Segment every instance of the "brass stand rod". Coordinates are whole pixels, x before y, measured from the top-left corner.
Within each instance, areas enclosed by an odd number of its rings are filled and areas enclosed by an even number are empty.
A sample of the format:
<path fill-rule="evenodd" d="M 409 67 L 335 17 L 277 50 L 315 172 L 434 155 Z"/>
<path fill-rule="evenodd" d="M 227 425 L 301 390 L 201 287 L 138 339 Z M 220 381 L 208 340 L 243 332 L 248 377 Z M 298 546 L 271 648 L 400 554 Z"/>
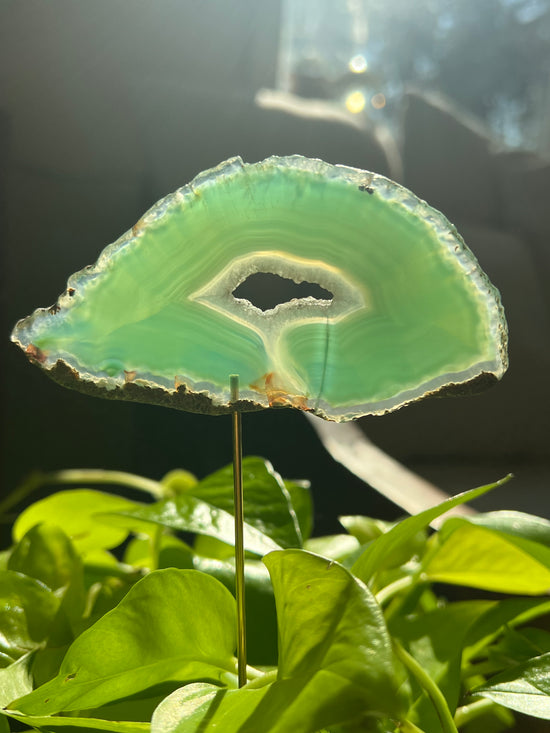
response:
<path fill-rule="evenodd" d="M 246 636 L 245 589 L 244 566 L 243 524 L 243 491 L 242 468 L 242 435 L 241 414 L 236 408 L 232 414 L 234 499 L 235 537 L 235 590 L 237 606 L 237 644 L 238 674 L 239 688 L 247 683 Z M 239 375 L 230 375 L 231 402 L 237 402 L 239 395 Z"/>

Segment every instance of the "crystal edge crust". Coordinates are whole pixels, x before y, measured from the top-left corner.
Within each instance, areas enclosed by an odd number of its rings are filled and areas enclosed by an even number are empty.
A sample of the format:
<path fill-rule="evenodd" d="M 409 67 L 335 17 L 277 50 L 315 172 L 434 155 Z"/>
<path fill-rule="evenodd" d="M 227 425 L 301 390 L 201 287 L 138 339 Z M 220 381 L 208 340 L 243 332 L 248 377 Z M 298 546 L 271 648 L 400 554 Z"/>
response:
<path fill-rule="evenodd" d="M 95 396 L 161 405 L 192 412 L 211 414 L 226 414 L 235 410 L 254 411 L 266 408 L 268 403 L 247 399 L 234 404 L 212 396 L 206 391 L 194 392 L 183 384 L 173 390 L 145 380 L 124 383 L 107 376 L 83 378 L 76 367 L 60 358 L 49 363 L 28 349 L 31 345 L 18 338 L 25 328 L 54 309 L 72 307 L 78 299 L 71 296 L 83 282 L 88 282 L 103 273 L 111 259 L 138 239 L 144 227 L 168 214 L 172 206 L 195 196 L 201 187 L 215 184 L 218 177 L 236 175 L 244 168 L 276 168 L 306 171 L 310 173 L 340 180 L 359 187 L 368 185 L 376 194 L 425 220 L 437 233 L 444 247 L 458 259 L 487 304 L 487 319 L 497 347 L 494 362 L 483 365 L 491 367 L 472 378 L 463 374 L 448 375 L 448 381 L 436 380 L 438 385 L 426 386 L 427 392 L 420 394 L 420 388 L 401 393 L 382 403 L 365 403 L 348 409 L 344 406 L 338 409 L 322 403 L 309 411 L 327 420 L 341 422 L 365 415 L 382 415 L 427 397 L 476 393 L 499 380 L 508 367 L 507 346 L 508 335 L 504 312 L 499 293 L 479 266 L 477 259 L 455 228 L 442 214 L 410 191 L 383 176 L 353 167 L 329 164 L 321 160 L 295 155 L 283 157 L 272 156 L 260 162 L 247 164 L 238 156 L 229 159 L 206 171 L 200 173 L 189 183 L 155 203 L 130 230 L 102 250 L 95 264 L 87 266 L 69 277 L 67 288 L 52 308 L 38 308 L 30 315 L 18 321 L 10 338 L 24 350 L 29 360 L 41 367 L 55 381 L 69 388 Z"/>
<path fill-rule="evenodd" d="M 194 413 L 213 415 L 227 415 L 237 410 L 243 412 L 254 412 L 266 409 L 266 404 L 246 399 L 242 399 L 235 402 L 219 404 L 212 399 L 207 392 L 194 392 L 181 385 L 173 392 L 142 380 L 138 383 L 128 382 L 107 390 L 94 381 L 81 379 L 79 373 L 63 360 L 59 358 L 52 367 L 46 368 L 34 357 L 27 354 L 29 361 L 41 367 L 51 379 L 62 386 L 87 395 L 120 401 L 129 401 L 162 406 Z M 499 380 L 493 373 L 483 372 L 467 382 L 451 382 L 438 389 L 405 399 L 399 404 L 366 412 L 356 416 L 327 414 L 322 407 L 307 409 L 312 414 L 331 422 L 344 422 L 368 415 L 379 416 L 393 412 L 414 402 L 418 402 L 427 398 L 457 397 L 477 394 L 496 384 Z M 291 405 L 274 405 L 269 409 L 301 409 Z"/>

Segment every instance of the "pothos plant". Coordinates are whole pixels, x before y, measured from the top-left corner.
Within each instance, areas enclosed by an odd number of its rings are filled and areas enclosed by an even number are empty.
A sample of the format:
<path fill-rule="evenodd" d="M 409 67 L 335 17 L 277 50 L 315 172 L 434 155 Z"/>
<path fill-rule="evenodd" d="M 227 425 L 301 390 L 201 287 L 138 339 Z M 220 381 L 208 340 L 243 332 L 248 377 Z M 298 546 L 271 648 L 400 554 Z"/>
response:
<path fill-rule="evenodd" d="M 162 733 L 346 733 L 420 730 L 429 733 L 502 729 L 514 723 L 510 709 L 550 718 L 550 635 L 530 624 L 550 610 L 550 602 L 542 596 L 550 586 L 550 521 L 508 512 L 449 519 L 431 536 L 428 529 L 448 509 L 492 489 L 481 487 L 392 526 L 368 517 L 341 517 L 342 535 L 311 539 L 312 507 L 306 485 L 284 481 L 260 458 L 244 461 L 244 534 L 248 657 L 236 656 L 236 594 L 242 631 L 242 549 L 238 541 L 234 561 L 233 502 L 233 470 L 228 467 L 201 481 L 179 470 L 156 482 L 137 477 L 80 472 L 45 477 L 49 483 L 69 481 L 79 488 L 55 493 L 27 508 L 13 525 L 14 546 L 4 554 L 0 580 L 3 727 L 20 724 L 46 731 L 78 729 Z M 90 266 L 72 276 L 57 303 L 18 322 L 11 336 L 33 362 L 62 384 L 99 396 L 140 401 L 201 412 L 233 414 L 235 493 L 240 498 L 240 411 L 269 407 L 291 407 L 338 421 L 383 413 L 442 389 L 455 393 L 472 381 L 479 387 L 500 378 L 506 369 L 507 328 L 499 296 L 450 222 L 411 193 L 383 176 L 291 155 L 248 165 L 233 157 L 160 201 Z M 240 295 L 239 287 L 257 273 L 320 286 L 322 295 L 285 299 L 266 311 Z M 440 581 L 514 595 L 518 598 L 446 601 L 432 587 Z M 96 481 L 126 483 L 153 496 L 153 503 L 133 501 L 89 487 Z"/>
<path fill-rule="evenodd" d="M 514 711 L 550 720 L 550 634 L 539 621 L 550 612 L 550 522 L 532 515 L 502 511 L 446 519 L 435 532 L 429 526 L 449 509 L 495 488 L 500 482 L 461 494 L 434 508 L 392 524 L 361 515 L 341 517 L 342 534 L 312 538 L 312 504 L 307 482 L 282 480 L 265 459 L 250 457 L 244 463 L 248 683 L 239 689 L 237 679 L 233 544 L 233 468 L 227 467 L 200 481 L 184 470 L 173 471 L 160 482 L 126 474 L 92 471 L 62 472 L 33 478 L 34 485 L 69 483 L 80 488 L 61 489 L 24 509 L 13 525 L 13 546 L 3 553 L 0 575 L 0 658 L 1 732 L 29 728 L 60 733 L 81 729 L 119 733 L 260 733 L 456 732 L 499 731 L 514 727 Z M 98 490 L 98 483 L 127 485 L 148 495 L 145 502 Z M 454 600 L 449 586 L 464 586 L 494 592 L 473 600 Z"/>

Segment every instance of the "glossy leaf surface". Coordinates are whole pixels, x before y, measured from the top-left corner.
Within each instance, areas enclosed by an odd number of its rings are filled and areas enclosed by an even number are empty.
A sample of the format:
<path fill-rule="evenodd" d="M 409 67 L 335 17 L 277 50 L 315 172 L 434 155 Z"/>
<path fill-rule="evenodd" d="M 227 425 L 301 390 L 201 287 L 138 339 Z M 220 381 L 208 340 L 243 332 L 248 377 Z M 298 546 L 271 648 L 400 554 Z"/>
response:
<path fill-rule="evenodd" d="M 51 589 L 55 591 L 70 585 L 81 572 L 81 566 L 80 559 L 68 537 L 58 526 L 50 524 L 40 524 L 33 527 L 26 533 L 15 547 L 8 561 L 8 569 L 21 573 L 41 581 Z"/>
<path fill-rule="evenodd" d="M 550 720 L 550 652 L 532 659 L 490 679 L 488 683 L 473 691 L 472 695 L 485 697 L 514 710 L 539 718 Z"/>
<path fill-rule="evenodd" d="M 256 457 L 246 457 L 242 462 L 244 506 L 244 518 L 246 522 L 272 539 L 282 548 L 300 546 L 302 542 L 300 527 L 287 489 L 281 477 L 265 459 Z M 189 494 L 227 512 L 233 514 L 234 510 L 233 467 L 230 465 L 212 474 L 189 489 Z"/>
<path fill-rule="evenodd" d="M 0 670 L 0 708 L 4 708 L 11 700 L 24 695 L 32 690 L 33 681 L 31 671 L 32 656 L 34 652 L 29 652 L 7 667 Z"/>
<path fill-rule="evenodd" d="M 427 528 L 434 519 L 444 514 L 454 507 L 472 500 L 495 488 L 503 483 L 508 479 L 502 479 L 501 481 L 464 492 L 448 499 L 436 506 L 403 520 L 369 544 L 365 550 L 352 567 L 354 574 L 365 582 L 369 582 L 375 573 L 391 565 L 392 559 L 395 555 L 400 556 L 403 545 L 409 545 L 418 533 Z"/>
<path fill-rule="evenodd" d="M 42 582 L 52 590 L 61 601 L 58 613 L 49 633 L 51 644 L 58 647 L 68 644 L 73 640 L 74 631 L 79 629 L 86 602 L 85 598 L 84 577 L 81 560 L 69 538 L 56 524 L 40 524 L 34 526 L 26 533 L 15 547 L 9 559 L 8 568 Z"/>
<path fill-rule="evenodd" d="M 114 610 L 108 613 L 75 640 L 63 660 L 57 677 L 26 696 L 12 703 L 11 707 L 23 713 L 40 716 L 66 711 L 96 707 L 141 691 L 165 681 L 190 681 L 198 679 L 219 679 L 223 672 L 235 672 L 234 648 L 235 644 L 235 603 L 230 593 L 216 580 L 193 570 L 169 570 L 151 573 L 133 587 Z"/>
<path fill-rule="evenodd" d="M 126 534 L 130 531 L 151 534 L 153 525 L 160 525 L 173 529 L 207 535 L 229 544 L 234 544 L 234 516 L 228 512 L 213 506 L 189 494 L 182 494 L 173 499 L 166 500 L 149 505 L 136 505 L 122 511 L 99 515 L 103 520 L 116 527 L 126 528 Z M 243 527 L 244 549 L 260 556 L 279 547 L 277 543 L 258 529 L 245 522 Z"/>
<path fill-rule="evenodd" d="M 509 535 L 458 519 L 453 519 L 451 525 L 454 529 L 446 535 L 443 531 L 439 550 L 431 558 L 425 567 L 426 574 L 431 580 L 511 593 L 534 595 L 545 593 L 550 589 L 550 549 L 537 543 L 515 536 Z"/>
<path fill-rule="evenodd" d="M 38 648 L 47 638 L 57 615 L 60 604 L 60 600 L 49 588 L 39 581 L 14 571 L 0 571 L 0 650 L 11 658 L 16 659 L 29 651 Z"/>
<path fill-rule="evenodd" d="M 261 730 L 267 733 L 312 733 L 325 726 L 351 720 L 363 714 L 372 717 L 385 713 L 399 715 L 403 702 L 398 690 L 401 681 L 396 673 L 389 636 L 380 610 L 367 588 L 356 580 L 342 566 L 298 549 L 269 554 L 264 560 L 271 574 L 278 610 L 279 638 L 279 667 L 276 681 L 262 686 L 262 679 L 239 690 L 220 690 L 210 685 L 197 684 L 178 690 L 158 707 L 152 722 L 152 733 L 193 733 L 222 730 L 226 733 L 250 733 Z"/>
<path fill-rule="evenodd" d="M 467 521 L 473 524 L 502 532 L 550 547 L 550 520 L 518 511 L 511 511 L 501 510 L 470 516 Z M 442 529 L 444 533 L 450 530 L 453 526 L 454 518 L 447 521 Z"/>
<path fill-rule="evenodd" d="M 49 716 L 30 716 L 11 713 L 10 717 L 30 727 L 49 732 L 69 733 L 73 733 L 73 730 L 94 731 L 107 731 L 111 733 L 148 733 L 150 730 L 150 724 L 145 722 L 123 721 L 115 721 L 83 717 Z"/>
<path fill-rule="evenodd" d="M 389 636 L 380 608 L 366 587 L 341 566 L 318 556 L 295 550 L 288 550 L 283 553 L 270 553 L 264 560 L 271 574 L 278 611 L 279 637 L 279 662 L 278 681 L 280 692 L 272 692 L 274 701 L 284 688 L 296 690 L 291 708 L 280 718 L 278 730 L 310 730 L 351 719 L 365 710 L 397 714 L 402 703 L 398 690 L 399 684 Z"/>
<path fill-rule="evenodd" d="M 263 699 L 271 690 L 270 686 L 257 689 L 243 688 L 239 690 L 228 690 L 204 683 L 195 683 L 175 691 L 162 702 L 153 715 L 151 723 L 151 733 L 199 733 L 219 730 L 225 733 L 251 733 L 255 729 L 251 727 L 250 720 Z M 274 730 L 272 725 L 263 729 L 267 733 Z"/>
<path fill-rule="evenodd" d="M 83 553 L 94 550 L 113 548 L 120 544 L 128 534 L 126 530 L 101 523 L 96 515 L 100 513 L 116 511 L 140 505 L 127 499 L 107 493 L 89 489 L 77 489 L 57 492 L 33 504 L 20 514 L 14 525 L 13 536 L 15 541 L 19 541 L 27 531 L 37 524 L 44 523 L 56 524 L 71 538 L 76 548 Z"/>

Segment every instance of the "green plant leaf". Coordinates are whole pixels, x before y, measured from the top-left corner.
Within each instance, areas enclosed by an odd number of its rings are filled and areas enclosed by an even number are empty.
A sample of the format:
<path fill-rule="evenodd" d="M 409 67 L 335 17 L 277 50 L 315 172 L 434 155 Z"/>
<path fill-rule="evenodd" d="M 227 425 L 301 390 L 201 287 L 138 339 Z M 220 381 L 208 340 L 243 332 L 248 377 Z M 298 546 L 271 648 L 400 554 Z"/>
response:
<path fill-rule="evenodd" d="M 331 726 L 330 729 L 324 729 L 318 733 L 398 733 L 423 733 L 420 729 L 415 727 L 407 720 L 400 720 L 397 725 L 395 720 L 387 718 L 368 718 L 362 717 L 352 722 L 337 726 Z"/>
<path fill-rule="evenodd" d="M 117 546 L 128 536 L 128 530 L 106 525 L 97 518 L 98 513 L 118 511 L 142 505 L 115 495 L 88 489 L 76 489 L 55 493 L 31 505 L 18 516 L 13 528 L 13 538 L 16 543 L 35 525 L 43 523 L 54 524 L 61 528 L 72 541 L 78 552 L 82 554 L 97 549 L 109 549 Z"/>
<path fill-rule="evenodd" d="M 190 472 L 184 469 L 174 469 L 164 476 L 160 482 L 163 488 L 163 494 L 166 498 L 173 497 L 186 492 L 198 484 L 198 480 L 196 476 Z"/>
<path fill-rule="evenodd" d="M 104 615 L 116 607 L 134 585 L 143 578 L 146 573 L 142 568 L 136 569 L 120 563 L 115 569 L 105 568 L 105 572 L 95 580 L 88 591 L 87 606 L 85 617 L 87 627 L 91 626 Z M 119 573 L 115 572 L 117 568 Z"/>
<path fill-rule="evenodd" d="M 148 505 L 136 505 L 132 508 L 101 515 L 101 520 L 125 528 L 126 533 L 133 531 L 151 534 L 153 525 L 161 525 L 168 528 L 202 534 L 217 538 L 230 545 L 234 545 L 234 516 L 228 512 L 213 506 L 185 492 L 174 498 Z M 276 542 L 256 528 L 245 522 L 243 529 L 244 546 L 247 551 L 262 556 L 268 552 L 280 548 Z"/>
<path fill-rule="evenodd" d="M 499 704 L 516 711 L 539 718 L 550 720 L 550 653 L 533 658 L 502 673 L 493 677 L 485 684 L 472 691 L 472 695 L 488 698 Z"/>
<path fill-rule="evenodd" d="M 168 693 L 171 693 L 173 689 L 173 684 L 168 683 L 164 683 L 154 687 L 152 690 L 140 693 L 100 707 L 83 710 L 78 711 L 77 716 L 83 717 L 113 721 L 123 721 L 150 722 L 152 714 Z"/>
<path fill-rule="evenodd" d="M 285 486 L 289 494 L 291 503 L 297 518 L 303 541 L 307 540 L 311 535 L 313 527 L 313 505 L 310 488 L 310 482 L 305 480 L 288 481 L 284 479 Z"/>
<path fill-rule="evenodd" d="M 4 668 L 16 661 L 15 659 L 11 657 L 7 654 L 3 652 L 0 652 L 0 668 Z"/>
<path fill-rule="evenodd" d="M 324 726 L 345 722 L 363 713 L 386 713 L 398 715 L 402 702 L 398 689 L 401 681 L 397 673 L 389 636 L 381 610 L 368 589 L 340 565 L 304 551 L 289 550 L 270 554 L 264 559 L 272 578 L 278 613 L 279 637 L 279 663 L 278 684 L 289 682 L 293 693 L 292 705 L 284 703 L 285 711 L 276 730 L 316 730 Z M 273 692 L 274 698 L 283 693 Z"/>
<path fill-rule="evenodd" d="M 234 658 L 236 617 L 234 598 L 216 579 L 194 570 L 165 569 L 151 573 L 136 584 L 116 607 L 79 636 L 71 646 L 62 662 L 58 676 L 30 694 L 13 702 L 11 707 L 25 714 L 41 716 L 59 712 L 98 707 L 166 681 L 183 682 L 204 678 L 218 680 L 225 672 L 235 672 Z"/>
<path fill-rule="evenodd" d="M 518 547 L 523 549 L 550 569 L 550 547 L 545 525 L 546 520 L 517 512 L 494 512 L 487 514 L 483 514 L 472 517 L 457 517 L 447 520 L 442 527 L 439 534 L 440 540 L 445 540 L 457 529 L 465 524 L 483 527 L 503 536 L 510 542 Z"/>
<path fill-rule="evenodd" d="M 41 581 L 52 590 L 57 590 L 70 584 L 74 578 L 75 572 L 75 567 L 80 565 L 78 556 L 66 534 L 57 525 L 47 524 L 40 524 L 33 527 L 25 534 L 14 548 L 8 563 L 8 569 L 21 573 Z"/>
<path fill-rule="evenodd" d="M 119 562 L 114 555 L 106 551 L 94 551 L 86 555 L 83 565 L 85 584 L 87 588 L 114 578 L 122 580 L 126 582 L 135 583 L 143 576 L 145 571 L 141 568 L 136 568 L 123 562 Z"/>
<path fill-rule="evenodd" d="M 455 711 L 458 703 L 460 688 L 460 666 L 463 643 L 469 628 L 482 613 L 493 606 L 493 601 L 466 601 L 453 603 L 421 615 L 394 616 L 390 622 L 390 631 L 393 637 L 397 637 L 431 678 L 440 688 L 444 695 L 451 713 Z M 438 731 L 440 727 L 439 719 L 432 703 L 420 687 L 412 680 L 415 702 L 408 716 L 423 729 Z"/>
<path fill-rule="evenodd" d="M 230 561 L 235 557 L 235 550 L 233 546 L 213 537 L 205 535 L 196 535 L 193 545 L 193 549 L 196 555 L 207 558 Z"/>
<path fill-rule="evenodd" d="M 472 500 L 494 489 L 509 480 L 510 475 L 498 481 L 457 495 L 448 499 L 436 506 L 401 521 L 390 530 L 371 543 L 353 565 L 352 570 L 357 577 L 365 582 L 369 582 L 375 573 L 387 567 L 390 558 L 400 547 L 410 542 L 419 532 L 428 527 L 433 520 L 455 507 Z"/>
<path fill-rule="evenodd" d="M 71 643 L 60 646 L 50 646 L 36 650 L 32 666 L 33 688 L 34 689 L 49 681 L 57 676 L 62 661 Z"/>
<path fill-rule="evenodd" d="M 345 515 L 337 517 L 339 521 L 348 533 L 356 537 L 361 544 L 365 544 L 374 540 L 391 529 L 396 523 L 376 519 L 362 515 Z"/>
<path fill-rule="evenodd" d="M 268 733 L 275 729 L 271 726 L 277 722 L 273 719 L 269 728 L 252 728 L 249 721 L 259 704 L 270 690 L 269 685 L 255 690 L 245 687 L 239 690 L 231 690 L 204 683 L 194 683 L 178 689 L 165 699 L 154 712 L 151 722 L 151 733 L 194 733 L 218 730 L 224 733 L 252 733 L 260 730 L 264 733 Z M 292 733 L 299 733 L 294 728 Z"/>
<path fill-rule="evenodd" d="M 152 720 L 152 733 L 209 733 L 218 730 L 228 733 L 312 733 L 324 727 L 353 720 L 365 714 L 375 717 L 385 712 L 398 718 L 403 708 L 403 699 L 398 689 L 401 681 L 396 672 L 390 640 L 381 611 L 367 588 L 340 565 L 301 550 L 287 550 L 270 554 L 264 559 L 272 578 L 278 610 L 280 661 L 277 680 L 271 682 L 269 677 L 257 679 L 238 690 L 224 690 L 205 684 L 188 685 L 167 698 L 156 710 Z"/>
<path fill-rule="evenodd" d="M 282 478 L 273 468 L 269 461 L 258 457 L 245 457 L 242 464 L 244 507 L 244 518 L 247 523 L 272 539 L 282 548 L 302 546 L 302 538 L 297 517 L 291 502 L 289 493 Z M 194 486 L 189 488 L 188 493 L 212 506 L 232 514 L 234 510 L 233 467 L 229 465 L 207 477 Z"/>
<path fill-rule="evenodd" d="M 441 530 L 442 534 L 450 530 L 456 521 L 467 521 L 471 523 L 541 544 L 550 547 L 550 521 L 540 517 L 517 511 L 500 510 L 492 512 L 482 513 L 467 518 L 452 518 L 446 521 Z"/>
<path fill-rule="evenodd" d="M 357 538 L 362 545 L 374 541 L 382 535 L 392 530 L 399 523 L 393 522 L 387 522 L 360 515 L 353 516 L 342 516 L 338 518 L 340 522 L 350 534 Z M 427 530 L 423 528 L 405 541 L 396 546 L 392 551 L 385 556 L 384 561 L 385 568 L 390 569 L 396 568 L 404 564 L 416 555 L 421 556 L 425 549 L 427 538 Z M 352 567 L 360 555 L 353 559 Z"/>
<path fill-rule="evenodd" d="M 173 567 L 182 569 L 193 567 L 193 551 L 186 543 L 174 536 L 163 534 L 160 538 L 159 544 L 158 563 L 158 569 Z M 124 555 L 124 562 L 131 566 L 150 568 L 153 566 L 152 552 L 152 544 L 150 539 L 134 538 L 127 546 Z"/>
<path fill-rule="evenodd" d="M 16 571 L 41 581 L 51 589 L 61 600 L 59 613 L 51 633 L 54 643 L 61 644 L 70 642 L 75 634 L 79 633 L 81 620 L 85 605 L 85 594 L 82 563 L 67 535 L 57 525 L 41 524 L 33 527 L 26 533 L 14 548 L 8 564 L 10 570 Z"/>
<path fill-rule="evenodd" d="M 463 660 L 468 661 L 476 657 L 496 638 L 501 634 L 505 626 L 515 627 L 521 624 L 525 624 L 550 612 L 550 600 L 525 598 L 511 598 L 495 602 L 471 625 L 464 643 Z"/>
<path fill-rule="evenodd" d="M 489 648 L 489 661 L 493 662 L 497 670 L 525 662 L 535 656 L 539 656 L 546 653 L 550 653 L 550 632 L 536 628 L 526 628 L 519 631 L 512 628 L 507 628 L 503 637 L 500 641 Z"/>
<path fill-rule="evenodd" d="M 11 570 L 0 571 L 0 628 L 2 632 L 0 636 L 0 651 L 15 659 L 42 645 L 50 633 L 60 605 L 60 600 L 49 588 L 39 581 Z"/>
<path fill-rule="evenodd" d="M 550 549 L 524 539 L 510 536 L 466 521 L 453 521 L 454 531 L 444 534 L 438 550 L 431 556 L 424 570 L 430 580 L 479 588 L 500 592 L 537 595 L 547 592 L 550 587 L 550 568 L 541 562 L 541 556 L 550 553 Z"/>
<path fill-rule="evenodd" d="M 360 548 L 359 541 L 353 536 L 349 534 L 339 534 L 312 538 L 306 542 L 304 548 L 308 551 L 342 563 L 351 555 L 357 552 Z"/>
<path fill-rule="evenodd" d="M 0 552 L 0 570 L 7 570 L 8 568 L 8 564 L 9 560 L 12 550 L 12 548 L 11 548 L 1 551 Z"/>
<path fill-rule="evenodd" d="M 28 716 L 9 711 L 10 717 L 30 727 L 48 732 L 71 733 L 81 731 L 110 731 L 113 733 L 149 733 L 150 729 L 149 723 L 128 721 L 115 721 L 83 717 L 61 716 Z"/>
<path fill-rule="evenodd" d="M 28 693 L 33 690 L 33 682 L 31 668 L 34 652 L 29 652 L 7 667 L 0 670 L 0 708 L 4 707 L 12 700 Z"/>
<path fill-rule="evenodd" d="M 245 565 L 245 590 L 247 657 L 249 663 L 255 666 L 268 666 L 277 664 L 277 622 L 273 590 L 269 574 L 264 564 L 258 561 L 246 560 Z M 194 563 L 196 569 L 209 574 L 216 578 L 226 586 L 231 593 L 235 594 L 235 566 L 234 561 L 224 561 L 196 556 Z"/>

